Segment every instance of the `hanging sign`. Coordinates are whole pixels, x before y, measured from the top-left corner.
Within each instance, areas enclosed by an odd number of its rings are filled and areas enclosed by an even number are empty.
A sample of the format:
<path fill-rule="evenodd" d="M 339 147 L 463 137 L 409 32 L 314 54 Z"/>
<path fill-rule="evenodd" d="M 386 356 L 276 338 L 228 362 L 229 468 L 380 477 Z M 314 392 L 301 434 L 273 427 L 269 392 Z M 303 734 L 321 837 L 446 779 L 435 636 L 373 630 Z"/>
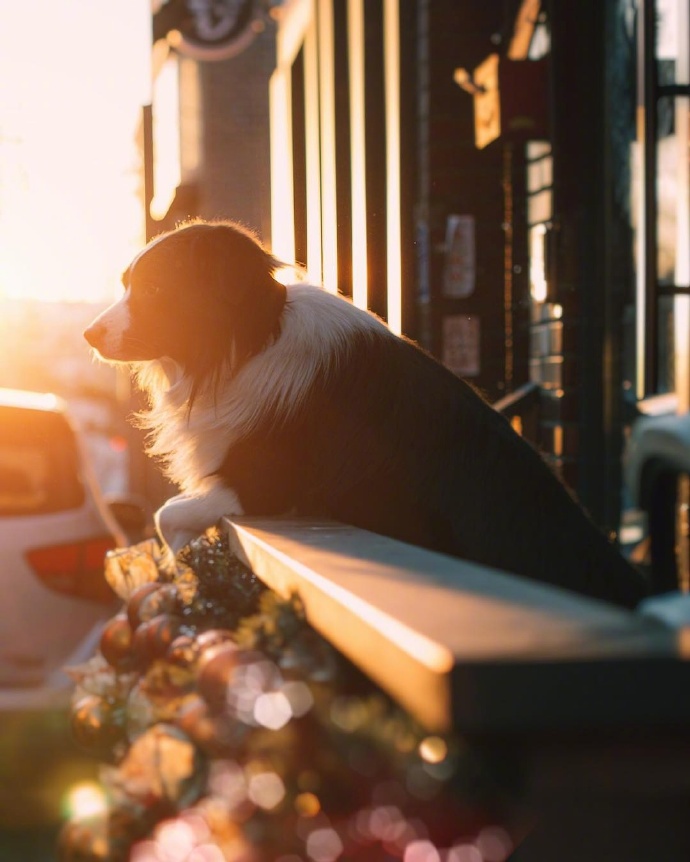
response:
<path fill-rule="evenodd" d="M 199 61 L 218 61 L 228 59 L 242 52 L 264 28 L 263 16 L 265 4 L 262 0 L 167 0 L 167 2 L 154 2 L 153 27 L 154 40 L 165 38 L 176 51 Z"/>
<path fill-rule="evenodd" d="M 444 365 L 455 374 L 462 377 L 477 377 L 480 373 L 480 322 L 478 317 L 465 315 L 450 315 L 443 318 L 442 329 L 442 360 Z"/>

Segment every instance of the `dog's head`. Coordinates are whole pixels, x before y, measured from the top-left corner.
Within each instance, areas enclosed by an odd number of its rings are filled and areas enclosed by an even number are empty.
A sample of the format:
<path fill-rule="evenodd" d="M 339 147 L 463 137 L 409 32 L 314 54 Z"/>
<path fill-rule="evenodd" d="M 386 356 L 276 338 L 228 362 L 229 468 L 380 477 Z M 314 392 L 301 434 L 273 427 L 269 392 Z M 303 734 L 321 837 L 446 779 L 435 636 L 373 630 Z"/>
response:
<path fill-rule="evenodd" d="M 178 363 L 195 381 L 197 389 L 216 380 L 220 373 L 234 373 L 279 334 L 279 323 L 286 296 L 285 288 L 273 276 L 279 264 L 247 230 L 232 222 L 206 222 L 197 220 L 183 225 L 152 240 L 133 260 L 123 274 L 124 295 L 95 319 L 84 333 L 88 342 L 106 361 L 129 363 L 168 358 Z"/>

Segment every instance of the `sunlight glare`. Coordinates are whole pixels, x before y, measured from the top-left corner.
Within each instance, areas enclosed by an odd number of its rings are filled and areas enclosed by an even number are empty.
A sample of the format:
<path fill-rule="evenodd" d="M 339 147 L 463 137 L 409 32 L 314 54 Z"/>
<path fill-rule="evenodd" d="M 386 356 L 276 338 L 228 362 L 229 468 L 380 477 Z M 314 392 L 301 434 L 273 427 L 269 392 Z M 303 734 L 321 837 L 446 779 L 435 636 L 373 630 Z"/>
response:
<path fill-rule="evenodd" d="M 181 172 L 179 95 L 179 68 L 177 55 L 170 55 L 166 60 L 156 79 L 154 86 L 153 134 L 154 148 L 154 197 L 150 204 L 150 211 L 153 218 L 157 220 L 163 219 L 176 195 L 177 189 L 181 182 Z"/>
<path fill-rule="evenodd" d="M 65 0 L 59 4 L 45 1 L 29 4 L 3 4 L 0 13 L 0 78 L 13 84 L 0 91 L 0 297 L 57 301 L 108 301 L 115 295 L 121 263 L 142 240 L 143 219 L 138 196 L 139 170 L 134 137 L 144 100 L 149 99 L 150 7 L 144 0 L 121 0 L 116 6 L 104 0 L 84 4 L 78 0 Z M 38 14 L 42 26 L 35 27 Z"/>
<path fill-rule="evenodd" d="M 284 144 L 292 138 L 291 109 L 291 91 L 289 67 L 280 67 L 272 74 L 269 85 L 270 105 L 270 131 L 271 203 L 272 220 L 271 225 L 272 251 L 275 256 L 287 262 L 293 262 L 295 257 L 294 197 L 294 192 L 292 176 L 292 157 L 290 148 Z"/>
<path fill-rule="evenodd" d="M 350 67 L 350 88 L 351 160 L 352 164 L 351 183 L 352 211 L 352 298 L 355 305 L 361 308 L 368 308 L 367 233 L 365 129 L 364 112 L 364 15 L 363 0 L 348 0 L 348 16 L 350 23 L 348 43 Z"/>
<path fill-rule="evenodd" d="M 384 7 L 385 72 L 386 110 L 385 118 L 386 128 L 387 200 L 387 321 L 391 330 L 397 334 L 402 333 L 402 246 L 400 217 L 401 207 L 400 100 L 400 20 L 399 0 L 385 0 Z"/>

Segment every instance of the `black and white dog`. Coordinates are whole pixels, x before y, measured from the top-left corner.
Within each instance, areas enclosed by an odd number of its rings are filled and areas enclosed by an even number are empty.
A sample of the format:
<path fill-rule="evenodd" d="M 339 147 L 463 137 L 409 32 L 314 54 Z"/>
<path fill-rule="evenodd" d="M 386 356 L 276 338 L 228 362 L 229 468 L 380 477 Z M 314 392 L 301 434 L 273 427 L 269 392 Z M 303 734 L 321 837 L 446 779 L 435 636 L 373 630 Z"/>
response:
<path fill-rule="evenodd" d="M 192 221 L 151 241 L 122 275 L 126 294 L 93 322 L 84 335 L 104 360 L 129 364 L 151 404 L 141 421 L 150 432 L 150 454 L 159 459 L 181 491 L 156 513 L 159 533 L 174 552 L 224 515 L 302 513 L 331 518 L 408 542 L 633 608 L 648 590 L 643 579 L 599 532 L 533 448 L 469 386 L 410 342 L 391 333 L 379 319 L 317 286 L 299 282 L 286 287 L 273 277 L 280 265 L 248 231 L 233 223 Z"/>

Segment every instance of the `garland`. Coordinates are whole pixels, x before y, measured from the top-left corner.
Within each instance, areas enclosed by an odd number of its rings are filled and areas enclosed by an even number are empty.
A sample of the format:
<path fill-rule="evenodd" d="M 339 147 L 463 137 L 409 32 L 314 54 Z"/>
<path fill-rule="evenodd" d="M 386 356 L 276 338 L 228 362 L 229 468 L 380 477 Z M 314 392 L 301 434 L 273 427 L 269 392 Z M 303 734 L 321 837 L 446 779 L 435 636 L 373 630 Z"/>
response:
<path fill-rule="evenodd" d="M 229 550 L 224 537 L 215 529 L 192 541 L 171 564 L 153 539 L 107 555 L 105 578 L 123 602 L 123 609 L 105 625 L 98 652 L 85 664 L 69 670 L 75 682 L 71 714 L 75 742 L 101 759 L 100 780 L 109 804 L 105 813 L 65 823 L 59 841 L 59 862 L 322 862 L 402 859 L 406 862 L 504 862 L 513 846 L 507 830 L 497 825 L 496 788 L 482 755 L 464 740 L 430 735 L 333 649 L 308 625 L 299 598 L 284 600 L 266 588 Z"/>

